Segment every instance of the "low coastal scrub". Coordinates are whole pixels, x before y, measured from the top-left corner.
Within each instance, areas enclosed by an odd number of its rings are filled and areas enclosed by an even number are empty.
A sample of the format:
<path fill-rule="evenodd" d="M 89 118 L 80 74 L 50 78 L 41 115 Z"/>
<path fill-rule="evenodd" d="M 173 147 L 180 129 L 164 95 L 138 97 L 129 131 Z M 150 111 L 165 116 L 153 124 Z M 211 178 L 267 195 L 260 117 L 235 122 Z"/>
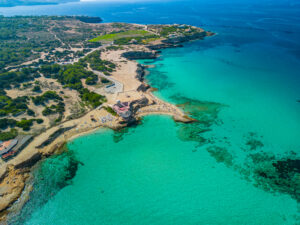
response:
<path fill-rule="evenodd" d="M 117 113 L 109 106 L 105 107 L 103 107 L 105 110 L 114 116 L 117 116 Z"/>
<path fill-rule="evenodd" d="M 26 111 L 28 108 L 27 104 L 28 104 L 29 99 L 27 96 L 19 97 L 18 97 L 14 99 L 10 97 L 5 95 L 5 93 L 0 94 L 0 117 L 6 116 L 11 114 L 15 116 L 19 114 L 20 113 L 26 112 Z"/>
<path fill-rule="evenodd" d="M 50 53 L 45 59 L 50 61 L 52 59 L 57 59 L 60 57 L 69 57 L 73 51 L 69 49 L 81 43 L 84 48 L 91 48 L 100 47 L 99 43 L 92 43 L 87 41 L 97 36 L 99 32 L 103 32 L 103 25 L 90 24 L 89 22 L 100 21 L 99 18 L 71 16 L 38 16 L 26 16 L 8 17 L 0 16 L 0 73 L 5 71 L 7 66 L 20 67 L 19 65 L 27 61 L 38 59 L 41 55 L 41 52 Z M 64 51 L 52 51 L 56 48 L 63 48 Z"/>
<path fill-rule="evenodd" d="M 122 50 L 125 49 L 121 46 L 120 46 L 112 45 L 114 46 L 110 46 L 106 47 L 106 50 L 110 51 L 114 50 L 114 51 L 118 50 Z"/>
<path fill-rule="evenodd" d="M 65 104 L 63 102 L 59 102 L 59 103 L 55 105 L 51 105 L 50 107 L 46 106 L 45 108 L 42 112 L 43 115 L 46 116 L 53 114 L 57 114 L 57 113 L 62 115 L 63 113 L 64 111 L 65 113 Z"/>
<path fill-rule="evenodd" d="M 35 105 L 45 105 L 45 103 L 46 103 L 50 100 L 59 101 L 63 101 L 63 99 L 54 91 L 48 91 L 46 92 L 40 96 L 34 97 L 32 97 L 32 100 Z"/>
<path fill-rule="evenodd" d="M 134 37 L 143 36 L 151 34 L 150 32 L 143 30 L 131 30 L 127 31 L 115 33 L 112 33 L 100 36 L 90 40 L 90 42 L 108 41 L 114 41 L 121 38 L 128 37 Z"/>
<path fill-rule="evenodd" d="M 32 91 L 35 92 L 41 92 L 42 91 L 40 86 L 38 85 L 37 85 L 33 87 Z"/>
<path fill-rule="evenodd" d="M 40 76 L 37 69 L 29 67 L 25 68 L 24 68 L 19 71 L 15 71 L 0 73 L 0 88 L 4 89 L 4 88 L 8 89 L 14 87 L 20 87 L 20 83 L 31 81 L 32 81 L 36 78 L 40 77 Z"/>
<path fill-rule="evenodd" d="M 98 107 L 99 106 L 103 103 L 107 101 L 106 100 L 105 96 L 103 96 L 99 94 L 92 92 L 91 92 L 87 89 L 82 89 L 81 92 L 80 96 L 82 99 L 82 100 L 86 102 L 94 108 Z"/>
<path fill-rule="evenodd" d="M 116 66 L 115 64 L 111 62 L 106 60 L 103 60 L 99 57 L 101 56 L 101 52 L 99 51 L 94 51 L 82 59 L 81 58 L 80 63 L 86 67 L 88 63 L 92 69 L 97 71 L 102 72 L 106 74 L 109 74 L 115 70 Z M 97 79 L 98 81 L 98 77 L 95 75 Z M 91 76 L 88 78 L 92 78 Z"/>
<path fill-rule="evenodd" d="M 157 35 L 148 35 L 146 36 L 130 37 L 125 37 L 115 40 L 114 43 L 118 45 L 122 45 L 137 44 L 147 44 L 152 41 L 159 39 L 159 36 Z"/>
<path fill-rule="evenodd" d="M 6 132 L 0 132 L 0 141 L 6 141 L 11 139 L 15 139 L 13 138 L 17 137 L 18 133 L 16 129 L 11 129 L 10 131 Z"/>
<path fill-rule="evenodd" d="M 95 67 L 103 63 L 100 57 L 100 52 L 96 51 L 87 58 L 86 57 L 78 63 L 71 65 L 61 66 L 56 64 L 44 66 L 41 68 L 41 72 L 45 73 L 50 77 L 58 80 L 65 88 L 69 88 L 78 91 L 82 100 L 92 107 L 96 107 L 100 105 L 106 101 L 105 97 L 101 95 L 89 91 L 88 89 L 84 88 L 81 79 L 86 79 L 85 83 L 89 85 L 95 85 L 98 81 L 98 76 L 92 72 L 85 69 L 86 63 L 89 62 L 93 62 Z M 51 110 L 49 107 L 44 110 L 43 115 L 49 115 L 57 112 L 57 109 L 53 110 L 54 105 Z M 61 101 L 64 100 L 58 95 L 53 93 L 53 99 Z M 104 63 L 110 68 L 116 66 L 113 64 Z M 102 67 L 106 70 L 108 69 L 105 66 Z M 99 58 L 99 60 L 96 59 Z M 42 98 L 43 101 L 43 95 Z"/>
<path fill-rule="evenodd" d="M 32 127 L 34 122 L 40 123 L 39 124 L 43 122 L 43 120 L 41 119 L 32 119 L 26 120 L 28 119 L 23 119 L 19 121 L 13 119 L 9 119 L 5 118 L 4 119 L 0 119 L 0 129 L 4 130 L 8 128 L 8 127 L 12 128 L 17 127 L 21 128 L 25 131 L 28 131 Z"/>

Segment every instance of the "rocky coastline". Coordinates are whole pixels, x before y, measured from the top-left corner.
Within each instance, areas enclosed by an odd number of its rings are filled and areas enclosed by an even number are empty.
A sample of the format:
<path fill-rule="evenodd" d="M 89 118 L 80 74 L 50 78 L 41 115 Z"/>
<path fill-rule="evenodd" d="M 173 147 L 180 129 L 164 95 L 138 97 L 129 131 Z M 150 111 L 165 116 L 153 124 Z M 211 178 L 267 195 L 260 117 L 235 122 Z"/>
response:
<path fill-rule="evenodd" d="M 6 169 L 0 168 L 0 196 L 1 200 L 0 209 L 0 221 L 6 221 L 6 217 L 12 206 L 20 197 L 26 185 L 26 183 L 30 175 L 32 167 L 42 160 L 54 154 L 64 147 L 66 142 L 73 138 L 90 132 L 101 127 L 106 127 L 103 125 L 80 129 L 79 125 L 76 121 L 81 119 L 66 122 L 64 126 L 59 128 L 55 127 L 50 129 L 47 137 L 28 146 L 27 148 L 35 149 L 32 154 L 20 161 L 16 160 L 5 168 Z M 147 66 L 136 64 L 136 71 L 135 78 L 140 83 L 136 91 L 148 94 L 153 99 L 150 103 L 148 98 L 143 98 L 130 102 L 130 108 L 133 113 L 128 122 L 120 121 L 115 125 L 106 126 L 112 129 L 121 129 L 139 121 L 143 116 L 151 114 L 162 114 L 171 115 L 176 122 L 189 123 L 195 122 L 196 120 L 181 112 L 181 110 L 176 111 L 177 107 L 167 103 L 165 103 L 155 97 L 152 93 L 154 89 L 145 82 L 145 77 L 147 74 Z M 208 32 L 202 32 L 202 33 L 185 37 L 170 38 L 163 40 L 158 44 L 147 45 L 145 50 L 127 50 L 121 54 L 122 57 L 130 61 L 142 59 L 156 59 L 161 52 L 158 50 L 167 48 L 182 47 L 182 43 L 194 40 L 202 39 L 206 36 L 211 36 L 215 34 Z M 156 111 L 150 107 L 162 105 L 160 104 L 169 106 L 175 110 L 174 113 L 169 112 Z M 89 117 L 93 110 L 84 117 Z M 141 108 L 147 108 L 142 113 Z M 35 139 L 41 138 L 39 134 Z"/>

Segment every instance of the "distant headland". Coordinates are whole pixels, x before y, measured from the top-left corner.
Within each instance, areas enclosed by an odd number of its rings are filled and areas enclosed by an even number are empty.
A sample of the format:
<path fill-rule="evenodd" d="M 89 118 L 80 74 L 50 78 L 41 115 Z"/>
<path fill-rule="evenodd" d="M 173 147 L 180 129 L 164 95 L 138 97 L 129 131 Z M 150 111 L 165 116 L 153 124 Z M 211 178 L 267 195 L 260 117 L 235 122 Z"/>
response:
<path fill-rule="evenodd" d="M 38 5 L 45 5 L 58 4 L 72 2 L 80 2 L 80 0 L 4 0 L 0 2 L 0 7 L 8 7 L 21 6 Z"/>

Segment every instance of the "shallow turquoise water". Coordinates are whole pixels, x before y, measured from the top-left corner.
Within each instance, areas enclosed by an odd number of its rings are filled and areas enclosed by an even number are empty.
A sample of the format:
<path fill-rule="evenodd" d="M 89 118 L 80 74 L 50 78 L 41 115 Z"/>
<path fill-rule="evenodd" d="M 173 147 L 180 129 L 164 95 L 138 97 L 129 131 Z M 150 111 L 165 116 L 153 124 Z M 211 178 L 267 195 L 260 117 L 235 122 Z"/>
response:
<path fill-rule="evenodd" d="M 71 185 L 64 188 L 42 207 L 34 212 L 26 224 L 292 224 L 293 217 L 296 213 L 296 202 L 286 195 L 275 196 L 259 189 L 242 179 L 235 173 L 222 164 L 216 164 L 215 160 L 203 149 L 196 152 L 191 151 L 195 146 L 195 142 L 183 142 L 178 139 L 176 131 L 176 125 L 170 118 L 161 116 L 151 116 L 144 119 L 143 124 L 135 128 L 130 129 L 128 133 L 124 134 L 122 141 L 115 144 L 112 131 L 104 130 L 91 135 L 79 138 L 69 144 L 69 148 L 75 151 L 76 156 L 85 165 L 80 167 Z"/>
<path fill-rule="evenodd" d="M 256 45 L 240 47 L 238 53 L 233 47 L 225 46 L 210 48 L 204 48 L 215 41 L 219 37 L 213 37 L 206 40 L 188 44 L 183 49 L 170 49 L 165 51 L 159 61 L 154 62 L 157 67 L 151 70 L 153 74 L 152 76 L 155 80 L 152 84 L 155 86 L 158 79 L 162 80 L 161 74 L 170 85 L 157 86 L 163 90 L 157 95 L 172 102 L 172 96 L 179 94 L 194 99 L 217 102 L 227 105 L 228 107 L 222 111 L 220 117 L 224 122 L 223 131 L 226 126 L 232 130 L 240 129 L 244 132 L 252 131 L 261 133 L 264 137 L 264 141 L 270 143 L 276 143 L 278 151 L 289 148 L 300 148 L 300 142 L 299 136 L 300 128 L 300 109 L 299 105 L 296 101 L 299 95 L 299 90 L 298 85 L 300 66 L 295 67 L 295 59 L 291 58 L 286 58 L 276 59 L 281 53 L 271 48 L 259 49 Z M 296 79 L 292 81 L 286 77 L 287 72 L 289 77 L 295 77 Z M 269 62 L 271 55 L 275 55 L 271 62 Z M 230 127 L 231 125 L 240 126 L 234 128 Z M 264 51 L 269 51 L 265 56 Z M 269 54 L 269 59 L 265 57 Z M 151 83 L 151 74 L 149 78 Z M 273 65 L 277 65 L 275 69 Z M 282 132 L 285 130 L 289 132 Z"/>
<path fill-rule="evenodd" d="M 217 158 L 207 152 L 208 143 L 201 145 L 196 141 L 187 141 L 179 137 L 182 126 L 173 122 L 171 118 L 162 116 L 152 116 L 144 118 L 143 123 L 135 128 L 132 128 L 120 135 L 108 130 L 102 130 L 87 136 L 81 137 L 70 143 L 68 147 L 82 164 L 69 185 L 45 185 L 36 196 L 33 192 L 32 198 L 45 198 L 44 202 L 29 201 L 26 207 L 28 213 L 24 219 L 24 224 L 170 224 L 267 224 L 295 224 L 299 215 L 297 201 L 285 194 L 274 194 L 254 186 L 252 181 L 244 179 L 235 166 L 242 165 L 248 160 L 248 151 L 244 150 L 248 132 L 256 132 L 264 146 L 258 150 L 283 154 L 299 146 L 299 121 L 297 105 L 295 101 L 296 95 L 292 91 L 285 94 L 274 90 L 284 90 L 286 84 L 274 74 L 274 79 L 267 81 L 273 85 L 264 85 L 259 82 L 270 68 L 244 69 L 242 60 L 240 66 L 233 66 L 213 56 L 217 54 L 233 59 L 242 52 L 234 53 L 226 47 L 209 49 L 197 49 L 213 39 L 202 42 L 194 42 L 181 49 L 172 49 L 164 51 L 161 59 L 153 62 L 145 61 L 155 65 L 148 78 L 150 83 L 160 89 L 157 95 L 171 102 L 178 103 L 173 95 L 225 104 L 220 111 L 217 120 L 203 136 L 209 139 L 214 139 L 214 145 L 225 147 L 233 156 L 234 167 L 219 162 Z M 47 174 L 57 174 L 58 178 L 65 175 L 64 171 L 69 167 L 57 167 L 56 161 L 62 160 L 54 158 L 52 162 L 44 167 L 44 179 L 47 179 Z M 43 196 L 46 189 L 54 195 Z M 260 74 L 255 78 L 250 77 L 252 73 L 257 74 L 258 69 Z M 237 79 L 242 73 L 245 78 Z M 234 54 L 229 57 L 225 54 Z M 226 136 L 227 142 L 223 141 Z"/>
<path fill-rule="evenodd" d="M 155 65 L 147 79 L 150 84 L 160 90 L 154 94 L 161 98 L 174 103 L 192 103 L 184 108 L 201 122 L 190 125 L 175 124 L 170 117 L 158 116 L 145 117 L 141 125 L 118 133 L 107 130 L 101 130 L 91 135 L 79 138 L 68 144 L 70 151 L 59 156 L 55 156 L 42 163 L 35 173 L 35 187 L 30 200 L 19 215 L 12 220 L 11 224 L 181 224 L 244 224 L 299 224 L 299 207 L 294 194 L 300 191 L 300 185 L 293 186 L 294 190 L 285 187 L 286 183 L 295 185 L 294 180 L 288 178 L 276 186 L 267 175 L 274 175 L 273 163 L 288 158 L 299 159 L 300 141 L 300 92 L 300 62 L 299 47 L 300 30 L 299 5 L 279 4 L 233 4 L 215 3 L 202 5 L 196 1 L 178 1 L 165 3 L 115 4 L 85 3 L 53 6 L 19 7 L 8 9 L 0 9 L 5 15 L 24 14 L 83 14 L 102 16 L 109 21 L 118 21 L 144 23 L 187 23 L 205 27 L 219 33 L 214 37 L 186 44 L 184 48 L 164 50 L 159 59 L 141 61 L 142 63 Z M 204 107 L 208 112 L 201 113 Z"/>

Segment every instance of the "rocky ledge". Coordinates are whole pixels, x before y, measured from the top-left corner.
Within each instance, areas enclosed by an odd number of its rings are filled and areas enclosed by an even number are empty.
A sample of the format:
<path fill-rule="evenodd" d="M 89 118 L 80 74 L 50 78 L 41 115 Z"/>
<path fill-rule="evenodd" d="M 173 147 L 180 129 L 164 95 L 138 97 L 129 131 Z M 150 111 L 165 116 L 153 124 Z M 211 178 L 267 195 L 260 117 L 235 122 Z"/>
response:
<path fill-rule="evenodd" d="M 146 59 L 154 59 L 158 57 L 158 52 L 156 51 L 128 51 L 130 52 L 126 52 L 122 54 L 122 58 L 123 57 L 129 60 L 133 60 Z"/>
<path fill-rule="evenodd" d="M 17 169 L 13 166 L 8 166 L 5 173 L 1 178 L 2 179 L 0 185 L 0 195 L 1 199 L 0 204 L 0 221 L 4 219 L 5 219 L 6 214 L 6 210 L 16 201 L 17 201 L 23 190 L 25 186 L 25 182 L 29 176 L 28 170 Z"/>
<path fill-rule="evenodd" d="M 169 38 L 161 41 L 164 43 L 170 45 L 174 45 L 178 44 L 195 40 L 201 40 L 208 36 L 212 36 L 216 34 L 215 33 L 203 31 L 203 32 L 196 33 L 191 35 L 180 36 L 172 38 Z"/>

